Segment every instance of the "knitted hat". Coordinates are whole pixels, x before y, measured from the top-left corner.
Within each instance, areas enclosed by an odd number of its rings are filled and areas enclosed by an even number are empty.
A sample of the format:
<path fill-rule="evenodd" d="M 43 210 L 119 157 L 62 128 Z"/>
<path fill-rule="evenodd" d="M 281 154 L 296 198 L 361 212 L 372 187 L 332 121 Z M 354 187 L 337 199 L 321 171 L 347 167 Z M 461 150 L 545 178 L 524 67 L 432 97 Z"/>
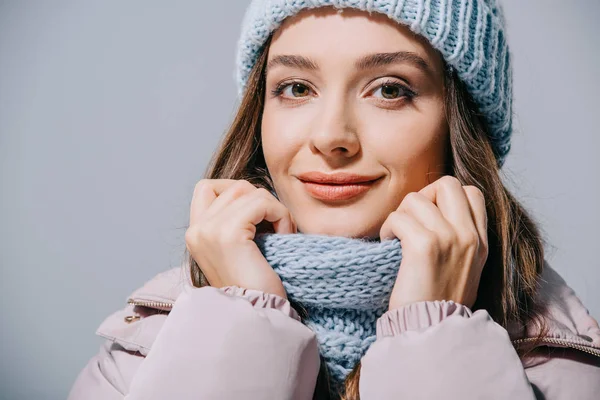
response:
<path fill-rule="evenodd" d="M 488 122 L 491 142 L 499 167 L 503 165 L 506 156 L 510 149 L 510 138 L 512 131 L 512 77 L 511 58 L 505 38 L 503 12 L 497 0 L 252 0 L 244 17 L 236 55 L 238 95 L 242 96 L 251 70 L 263 45 L 271 33 L 279 27 L 284 19 L 306 9 L 328 6 L 339 8 L 353 8 L 365 11 L 382 13 L 398 23 L 406 25 L 414 32 L 426 38 L 434 48 L 440 51 L 446 62 L 456 70 Z"/>

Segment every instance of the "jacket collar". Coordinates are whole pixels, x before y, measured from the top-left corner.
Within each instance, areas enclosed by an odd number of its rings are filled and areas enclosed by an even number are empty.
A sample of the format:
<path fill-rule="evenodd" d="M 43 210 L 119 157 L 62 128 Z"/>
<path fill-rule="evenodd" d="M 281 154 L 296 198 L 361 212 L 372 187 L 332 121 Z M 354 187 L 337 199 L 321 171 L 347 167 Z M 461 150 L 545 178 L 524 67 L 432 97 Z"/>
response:
<path fill-rule="evenodd" d="M 146 282 L 143 286 L 137 289 L 128 297 L 127 302 L 131 304 L 163 310 L 170 310 L 178 297 L 186 288 L 192 288 L 192 284 L 189 273 L 185 267 L 177 267 L 160 273 L 150 280 Z"/>
<path fill-rule="evenodd" d="M 543 272 L 541 276 L 538 296 L 543 306 L 541 313 L 542 322 L 547 328 L 547 332 L 540 344 L 555 347 L 571 347 L 600 357 L 600 328 L 597 321 L 591 316 L 574 291 L 554 269 L 545 261 Z M 192 286 L 188 268 L 179 267 L 168 270 L 157 275 L 131 294 L 128 299 L 128 303 L 162 310 L 170 310 L 173 304 L 181 292 Z M 524 326 L 515 323 L 508 326 L 508 330 L 511 340 L 516 344 L 534 341 L 540 331 L 539 326 L 533 321 Z"/>

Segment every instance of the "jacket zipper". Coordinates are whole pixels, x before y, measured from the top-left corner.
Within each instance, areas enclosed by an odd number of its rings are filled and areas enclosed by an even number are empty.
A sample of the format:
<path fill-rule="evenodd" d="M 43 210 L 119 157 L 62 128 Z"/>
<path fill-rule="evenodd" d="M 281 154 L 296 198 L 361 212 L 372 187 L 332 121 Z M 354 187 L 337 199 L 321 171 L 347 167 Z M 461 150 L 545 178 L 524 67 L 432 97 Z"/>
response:
<path fill-rule="evenodd" d="M 128 304 L 136 306 L 141 306 L 150 308 L 167 309 L 172 309 L 174 303 L 168 302 L 164 302 L 148 301 L 138 300 L 130 298 L 127 302 Z"/>
<path fill-rule="evenodd" d="M 540 343 L 553 344 L 565 346 L 585 352 L 591 354 L 595 356 L 600 357 L 600 349 L 591 348 L 584 342 L 578 342 L 574 340 L 563 339 L 546 337 L 540 339 Z M 521 339 L 513 340 L 513 344 L 518 345 L 521 343 L 532 342 L 538 340 L 537 338 L 525 338 Z"/>
<path fill-rule="evenodd" d="M 588 347 L 586 342 L 579 342 L 572 340 L 545 337 L 540 339 L 540 343 L 555 344 L 569 347 L 575 349 L 600 357 L 600 350 Z M 152 308 L 168 309 L 172 309 L 174 303 L 170 302 L 142 301 L 130 298 L 126 303 L 136 306 L 140 306 Z M 513 344 L 518 345 L 522 343 L 535 341 L 539 339 L 535 338 L 524 338 L 522 339 L 517 339 L 512 341 Z"/>

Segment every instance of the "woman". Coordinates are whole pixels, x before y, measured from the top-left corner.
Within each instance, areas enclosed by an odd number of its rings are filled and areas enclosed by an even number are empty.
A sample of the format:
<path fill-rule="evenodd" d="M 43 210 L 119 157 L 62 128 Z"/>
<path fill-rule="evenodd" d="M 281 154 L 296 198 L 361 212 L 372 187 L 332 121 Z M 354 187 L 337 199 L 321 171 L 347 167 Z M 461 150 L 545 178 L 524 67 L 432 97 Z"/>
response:
<path fill-rule="evenodd" d="M 574 293 L 544 261 L 542 241 L 535 224 L 502 183 L 498 173 L 510 148 L 511 118 L 511 69 L 502 13 L 495 1 L 423 1 L 399 2 L 287 2 L 253 1 L 246 13 L 237 55 L 241 106 L 206 176 L 196 186 L 185 236 L 190 265 L 161 274 L 132 294 L 128 307 L 108 317 L 97 332 L 108 340 L 82 372 L 71 391 L 70 399 L 312 399 L 435 399 L 439 398 L 586 399 L 600 394 L 600 328 Z"/>

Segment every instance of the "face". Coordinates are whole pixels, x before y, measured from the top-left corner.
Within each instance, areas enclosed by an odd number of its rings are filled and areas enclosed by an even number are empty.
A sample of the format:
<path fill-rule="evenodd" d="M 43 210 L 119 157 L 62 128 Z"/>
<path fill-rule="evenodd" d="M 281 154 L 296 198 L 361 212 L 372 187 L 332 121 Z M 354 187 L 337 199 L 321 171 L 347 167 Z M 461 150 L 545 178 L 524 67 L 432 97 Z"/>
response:
<path fill-rule="evenodd" d="M 300 232 L 354 237 L 378 237 L 380 228 L 389 214 L 397 208 L 406 194 L 421 189 L 441 176 L 445 170 L 448 129 L 444 111 L 443 62 L 439 53 L 422 38 L 381 14 L 345 9 L 341 13 L 329 7 L 304 11 L 287 19 L 274 35 L 268 52 L 265 102 L 262 121 L 262 144 L 266 163 L 279 199 L 291 211 Z"/>

